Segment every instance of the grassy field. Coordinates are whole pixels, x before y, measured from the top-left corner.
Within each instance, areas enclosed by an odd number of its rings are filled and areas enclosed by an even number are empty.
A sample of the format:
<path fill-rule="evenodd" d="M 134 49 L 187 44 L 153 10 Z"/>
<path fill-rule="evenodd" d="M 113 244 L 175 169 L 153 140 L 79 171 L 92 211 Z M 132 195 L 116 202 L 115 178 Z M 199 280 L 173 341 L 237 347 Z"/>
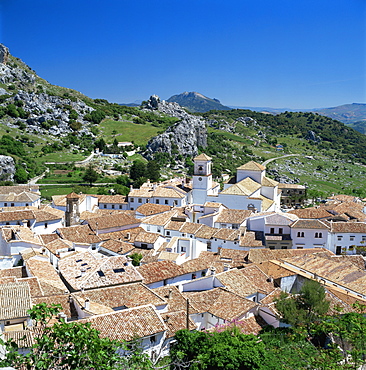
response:
<path fill-rule="evenodd" d="M 115 121 L 106 119 L 99 126 L 100 131 L 99 136 L 103 137 L 107 143 L 112 143 L 116 137 L 117 141 L 133 142 L 137 145 L 146 145 L 149 139 L 157 135 L 161 128 L 155 127 L 149 124 L 143 125 L 136 124 L 128 121 Z"/>

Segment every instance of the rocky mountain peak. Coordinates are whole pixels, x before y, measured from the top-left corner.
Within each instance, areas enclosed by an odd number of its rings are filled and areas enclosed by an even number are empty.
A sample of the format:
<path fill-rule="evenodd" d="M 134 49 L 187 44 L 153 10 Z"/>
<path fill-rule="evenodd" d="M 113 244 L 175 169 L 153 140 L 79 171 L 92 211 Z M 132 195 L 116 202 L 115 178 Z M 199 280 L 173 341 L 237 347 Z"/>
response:
<path fill-rule="evenodd" d="M 200 117 L 192 115 L 186 112 L 178 103 L 161 100 L 157 95 L 152 95 L 143 108 L 147 110 L 151 110 L 156 112 L 156 114 L 163 113 L 169 116 L 178 118 L 180 121 L 170 127 L 163 133 L 151 139 L 147 145 L 147 150 L 145 154 L 148 159 L 152 159 L 155 152 L 165 152 L 172 156 L 179 155 L 186 157 L 196 156 L 198 153 L 198 146 L 205 147 L 207 146 L 207 131 L 205 121 Z"/>

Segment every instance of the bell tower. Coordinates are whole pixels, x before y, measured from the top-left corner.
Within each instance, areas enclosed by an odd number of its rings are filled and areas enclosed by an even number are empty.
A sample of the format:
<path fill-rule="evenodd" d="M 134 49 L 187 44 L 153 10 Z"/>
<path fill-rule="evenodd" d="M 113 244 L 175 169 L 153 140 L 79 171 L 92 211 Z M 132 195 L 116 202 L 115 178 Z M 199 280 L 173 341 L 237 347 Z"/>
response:
<path fill-rule="evenodd" d="M 212 165 L 211 158 L 205 154 L 201 154 L 194 158 L 193 188 L 192 189 L 193 203 L 200 204 L 204 204 L 209 191 L 212 189 Z"/>

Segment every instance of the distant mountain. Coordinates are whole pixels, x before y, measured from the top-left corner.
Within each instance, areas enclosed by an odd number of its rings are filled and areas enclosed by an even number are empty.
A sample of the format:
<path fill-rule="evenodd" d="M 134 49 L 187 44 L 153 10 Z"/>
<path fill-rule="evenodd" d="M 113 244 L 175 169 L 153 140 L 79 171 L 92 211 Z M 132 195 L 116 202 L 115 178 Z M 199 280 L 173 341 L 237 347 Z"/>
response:
<path fill-rule="evenodd" d="M 218 99 L 212 99 L 205 96 L 199 93 L 195 92 L 184 92 L 184 93 L 172 96 L 166 101 L 171 102 L 175 102 L 192 112 L 206 112 L 210 110 L 229 110 L 232 108 L 222 105 Z"/>
<path fill-rule="evenodd" d="M 316 109 L 311 111 L 328 117 L 342 122 L 346 124 L 350 124 L 350 125 L 364 121 L 364 125 L 366 126 L 366 104 L 359 103 L 355 103 L 351 104 L 346 104 L 330 108 Z"/>

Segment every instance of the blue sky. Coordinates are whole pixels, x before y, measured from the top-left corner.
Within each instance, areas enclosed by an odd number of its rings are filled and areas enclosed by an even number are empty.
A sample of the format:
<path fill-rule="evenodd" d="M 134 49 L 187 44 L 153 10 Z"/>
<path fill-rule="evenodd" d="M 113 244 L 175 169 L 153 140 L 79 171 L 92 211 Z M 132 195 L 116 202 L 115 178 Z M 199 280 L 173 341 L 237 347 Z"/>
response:
<path fill-rule="evenodd" d="M 124 103 L 147 99 L 151 94 L 158 94 L 163 100 L 185 91 L 197 91 L 209 97 L 219 99 L 223 104 L 235 106 L 305 108 L 329 107 L 349 103 L 366 103 L 366 0 L 158 0 L 154 1 L 136 0 L 61 0 L 0 0 L 0 42 L 6 45 L 14 56 L 19 57 L 50 83 L 75 89 L 93 98 L 103 98 L 113 102 Z"/>

